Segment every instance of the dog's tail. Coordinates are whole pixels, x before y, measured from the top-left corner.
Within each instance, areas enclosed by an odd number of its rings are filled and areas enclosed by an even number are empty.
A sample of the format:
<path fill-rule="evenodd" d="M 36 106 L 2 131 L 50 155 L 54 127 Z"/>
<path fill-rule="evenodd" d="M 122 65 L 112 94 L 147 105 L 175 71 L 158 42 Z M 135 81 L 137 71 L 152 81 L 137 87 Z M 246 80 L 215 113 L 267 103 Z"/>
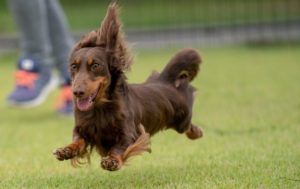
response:
<path fill-rule="evenodd" d="M 165 68 L 158 77 L 158 79 L 164 82 L 166 82 L 172 85 L 177 88 L 186 86 L 187 88 L 188 83 L 192 81 L 198 73 L 200 64 L 202 61 L 200 55 L 195 49 L 187 48 L 182 50 L 181 50 L 177 53 L 175 55 L 169 62 Z"/>

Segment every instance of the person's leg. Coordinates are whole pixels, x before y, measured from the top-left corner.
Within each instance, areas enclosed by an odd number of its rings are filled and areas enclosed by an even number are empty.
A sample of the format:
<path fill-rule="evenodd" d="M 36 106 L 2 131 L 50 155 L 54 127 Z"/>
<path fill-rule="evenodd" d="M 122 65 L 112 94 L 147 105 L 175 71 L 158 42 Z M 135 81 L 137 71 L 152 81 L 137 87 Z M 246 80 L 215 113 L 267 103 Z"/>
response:
<path fill-rule="evenodd" d="M 74 43 L 69 31 L 68 24 L 65 17 L 64 13 L 58 1 L 56 0 L 46 0 L 47 16 L 50 41 L 52 48 L 52 53 L 54 60 L 55 66 L 60 73 L 63 82 L 56 109 L 61 113 L 66 114 L 71 114 L 73 105 L 72 100 L 72 95 L 70 83 L 70 79 L 68 62 L 68 58 Z"/>
<path fill-rule="evenodd" d="M 57 1 L 58 0 L 46 0 L 46 2 L 48 25 L 50 40 L 50 41 L 52 48 L 52 53 L 55 63 L 56 68 L 58 69 L 61 75 L 69 75 L 68 58 L 74 43 L 69 31 L 68 24 L 65 17 L 64 13 L 60 5 Z"/>
<path fill-rule="evenodd" d="M 10 95 L 7 101 L 9 105 L 16 105 L 28 107 L 35 106 L 43 102 L 49 92 L 55 87 L 55 83 L 51 78 L 51 66 L 49 56 L 51 49 L 49 43 L 47 13 L 45 0 L 32 0 L 28 1 L 20 0 L 7 0 L 8 4 L 17 26 L 18 31 L 19 30 L 21 50 L 20 60 L 18 62 L 17 80 L 16 87 Z"/>
<path fill-rule="evenodd" d="M 17 28 L 19 31 L 21 50 L 21 57 L 29 57 L 33 58 L 37 61 L 43 66 L 50 67 L 50 63 L 49 56 L 51 49 L 49 42 L 48 31 L 47 16 L 45 0 L 32 0 L 28 1 L 20 0 L 7 0 L 10 9 L 13 17 L 15 21 Z"/>

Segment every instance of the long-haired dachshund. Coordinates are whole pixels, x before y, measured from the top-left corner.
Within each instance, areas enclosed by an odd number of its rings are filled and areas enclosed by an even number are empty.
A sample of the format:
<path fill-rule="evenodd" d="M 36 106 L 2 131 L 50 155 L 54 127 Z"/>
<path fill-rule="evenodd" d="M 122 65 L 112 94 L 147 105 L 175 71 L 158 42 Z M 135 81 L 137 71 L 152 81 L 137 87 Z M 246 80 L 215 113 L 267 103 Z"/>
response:
<path fill-rule="evenodd" d="M 118 12 L 116 4 L 111 4 L 101 25 L 100 29 L 93 31 L 86 35 L 74 46 L 69 59 L 74 104 L 75 126 L 73 130 L 73 142 L 65 147 L 56 149 L 53 153 L 59 161 L 71 159 L 71 164 L 77 167 L 80 158 L 88 157 L 94 147 L 102 157 L 101 168 L 111 171 L 119 170 L 131 156 L 138 155 L 145 151 L 151 152 L 149 137 L 161 130 L 172 128 L 179 133 L 185 133 L 190 140 L 200 138 L 203 134 L 202 130 L 191 123 L 193 102 L 195 89 L 188 84 L 197 76 L 201 59 L 196 49 L 184 49 L 178 52 L 170 61 L 161 73 L 153 72 L 145 83 L 139 84 L 127 84 L 124 72 L 129 69 L 133 59 L 129 55 L 129 50 L 125 43 L 121 29 L 121 23 L 117 20 Z"/>

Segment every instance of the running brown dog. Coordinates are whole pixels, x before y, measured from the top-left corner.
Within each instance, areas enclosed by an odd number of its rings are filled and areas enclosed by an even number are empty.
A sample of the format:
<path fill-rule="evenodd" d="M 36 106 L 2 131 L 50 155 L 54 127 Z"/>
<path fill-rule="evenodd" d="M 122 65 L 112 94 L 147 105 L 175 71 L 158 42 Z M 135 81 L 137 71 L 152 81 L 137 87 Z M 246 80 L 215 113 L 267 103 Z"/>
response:
<path fill-rule="evenodd" d="M 65 147 L 56 149 L 53 153 L 59 161 L 70 159 L 73 166 L 77 166 L 80 158 L 88 157 L 94 147 L 102 157 L 101 168 L 111 171 L 119 170 L 130 156 L 137 155 L 145 151 L 150 152 L 150 137 L 159 131 L 170 128 L 174 129 L 179 133 L 184 133 L 191 139 L 200 138 L 203 134 L 201 129 L 191 123 L 193 102 L 195 89 L 188 84 L 197 76 L 201 59 L 196 49 L 184 49 L 178 52 L 170 61 L 161 73 L 155 72 L 142 84 L 127 84 L 124 72 L 129 69 L 133 59 L 129 56 L 129 49 L 124 40 L 121 25 L 117 18 L 118 12 L 116 4 L 111 4 L 101 25 L 100 29 L 93 31 L 86 35 L 74 46 L 69 59 L 73 93 L 75 124 L 73 131 L 73 142 Z"/>

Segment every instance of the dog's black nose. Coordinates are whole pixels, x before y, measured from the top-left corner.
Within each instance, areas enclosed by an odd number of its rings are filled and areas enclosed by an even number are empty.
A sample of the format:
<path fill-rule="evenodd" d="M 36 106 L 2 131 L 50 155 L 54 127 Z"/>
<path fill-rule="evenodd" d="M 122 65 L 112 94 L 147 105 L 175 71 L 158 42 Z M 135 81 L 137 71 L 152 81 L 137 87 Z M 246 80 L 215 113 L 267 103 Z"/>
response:
<path fill-rule="evenodd" d="M 85 89 L 80 88 L 78 89 L 73 89 L 73 94 L 77 97 L 82 97 L 85 93 Z"/>

